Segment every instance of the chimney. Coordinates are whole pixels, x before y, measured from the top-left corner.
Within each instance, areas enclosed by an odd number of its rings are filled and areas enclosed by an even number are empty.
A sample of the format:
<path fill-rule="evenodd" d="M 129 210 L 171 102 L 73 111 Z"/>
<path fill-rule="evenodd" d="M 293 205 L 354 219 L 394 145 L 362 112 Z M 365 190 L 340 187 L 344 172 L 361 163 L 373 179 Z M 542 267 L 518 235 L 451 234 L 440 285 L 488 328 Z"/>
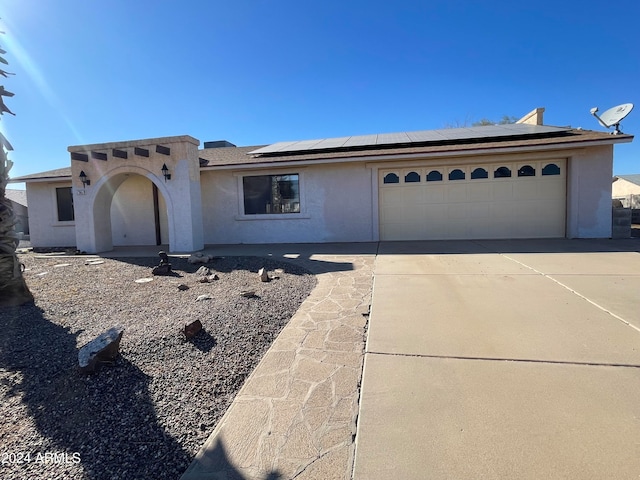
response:
<path fill-rule="evenodd" d="M 533 110 L 518 120 L 515 124 L 543 125 L 543 114 L 546 108 L 540 107 Z"/>

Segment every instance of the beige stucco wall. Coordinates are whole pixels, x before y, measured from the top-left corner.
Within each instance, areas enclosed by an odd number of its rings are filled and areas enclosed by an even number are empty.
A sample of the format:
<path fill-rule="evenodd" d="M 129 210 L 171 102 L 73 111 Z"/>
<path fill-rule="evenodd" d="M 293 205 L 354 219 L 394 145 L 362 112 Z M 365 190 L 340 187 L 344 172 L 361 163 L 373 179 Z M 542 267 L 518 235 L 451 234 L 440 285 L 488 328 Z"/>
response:
<path fill-rule="evenodd" d="M 363 164 L 337 164 L 235 172 L 230 170 L 203 171 L 201 175 L 204 234 L 205 244 L 217 244 L 297 242 L 364 242 L 373 240 L 372 195 L 372 171 Z M 300 177 L 301 213 L 296 214 L 244 216 L 241 184 L 243 175 L 287 174 L 298 173 Z"/>
<path fill-rule="evenodd" d="M 26 183 L 27 199 L 29 207 L 30 227 L 30 240 L 33 247 L 72 247 L 76 245 L 75 222 L 58 222 L 57 214 L 56 188 L 72 186 L 70 181 L 45 183 L 37 182 Z"/>
<path fill-rule="evenodd" d="M 139 175 L 130 175 L 118 188 L 114 194 L 111 206 L 111 221 L 113 246 L 156 245 L 156 234 L 153 201 L 153 185 L 151 181 Z M 168 243 L 167 218 L 166 204 L 160 192 L 158 196 L 161 238 L 161 243 Z"/>
<path fill-rule="evenodd" d="M 572 152 L 569 161 L 567 185 L 567 238 L 607 238 L 611 236 L 612 215 L 611 192 L 611 183 L 613 164 L 613 145 L 603 145 L 579 150 Z"/>

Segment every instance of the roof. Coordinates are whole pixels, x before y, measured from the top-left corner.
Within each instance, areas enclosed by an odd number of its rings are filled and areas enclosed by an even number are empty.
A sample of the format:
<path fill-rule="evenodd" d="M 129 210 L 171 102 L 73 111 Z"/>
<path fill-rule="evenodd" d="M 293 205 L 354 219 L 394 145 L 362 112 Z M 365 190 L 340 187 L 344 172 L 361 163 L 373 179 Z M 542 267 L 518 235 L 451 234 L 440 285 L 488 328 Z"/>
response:
<path fill-rule="evenodd" d="M 367 148 L 277 153 L 270 152 L 265 155 L 247 155 L 257 151 L 260 147 L 219 148 L 199 150 L 199 156 L 209 162 L 203 169 L 208 169 L 277 164 L 294 162 L 321 163 L 328 161 L 369 161 L 373 158 L 384 160 L 386 156 L 390 161 L 402 155 L 417 156 L 421 154 L 432 156 L 447 156 L 469 152 L 496 152 L 527 148 L 552 149 L 603 144 L 624 143 L 629 142 L 633 139 L 633 135 L 612 135 L 606 132 L 576 129 L 562 129 L 562 131 L 547 135 L 483 138 L 476 137 L 472 139 L 450 140 L 421 144 L 376 146 Z"/>
<path fill-rule="evenodd" d="M 67 167 L 63 168 L 37 173 L 9 179 L 9 183 L 17 183 L 26 181 L 41 180 L 55 179 L 57 180 L 66 178 L 71 179 L 72 174 L 71 171 L 71 167 Z"/>
<path fill-rule="evenodd" d="M 627 181 L 635 184 L 639 186 L 640 186 L 640 174 L 631 174 L 627 175 L 617 175 L 614 177 L 614 181 L 619 178 L 619 179 L 623 179 Z"/>
<path fill-rule="evenodd" d="M 23 206 L 27 207 L 27 199 L 26 190 L 9 189 L 5 189 L 5 194 L 6 198 L 15 203 Z"/>

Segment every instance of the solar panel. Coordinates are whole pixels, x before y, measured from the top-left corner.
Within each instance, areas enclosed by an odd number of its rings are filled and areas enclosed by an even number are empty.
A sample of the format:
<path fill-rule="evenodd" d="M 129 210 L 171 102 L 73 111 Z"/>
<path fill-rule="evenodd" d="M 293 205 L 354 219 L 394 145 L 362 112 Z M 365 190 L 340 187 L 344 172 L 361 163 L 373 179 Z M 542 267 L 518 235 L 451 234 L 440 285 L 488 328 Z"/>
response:
<path fill-rule="evenodd" d="M 322 141 L 321 139 L 317 139 L 315 140 L 305 140 L 297 142 L 289 148 L 293 148 L 295 150 L 308 150 L 313 149 L 314 146 Z"/>
<path fill-rule="evenodd" d="M 441 141 L 447 138 L 436 130 L 430 130 L 428 131 L 424 131 L 408 132 L 408 136 L 412 142 L 432 142 Z"/>
<path fill-rule="evenodd" d="M 344 145 L 344 147 L 352 147 L 361 146 L 376 145 L 377 135 L 364 135 L 360 136 L 352 136 Z"/>
<path fill-rule="evenodd" d="M 267 146 L 262 148 L 255 151 L 256 152 L 260 151 L 260 153 L 273 153 L 281 151 L 290 151 L 286 149 L 294 145 L 299 142 L 292 141 L 287 142 L 280 142 L 273 144 Z M 249 152 L 252 154 L 255 152 Z"/>
<path fill-rule="evenodd" d="M 314 149 L 324 149 L 339 148 L 343 146 L 351 137 L 340 137 L 338 138 L 334 138 L 324 139 L 315 145 Z"/>
<path fill-rule="evenodd" d="M 417 143 L 434 143 L 467 140 L 499 138 L 557 133 L 568 131 L 571 128 L 539 125 L 517 124 L 507 124 L 505 125 L 495 125 L 433 130 L 366 135 L 298 141 L 280 142 L 249 152 L 250 155 L 270 154 L 300 152 L 314 152 L 322 150 L 342 149 L 383 146 Z"/>
<path fill-rule="evenodd" d="M 375 145 L 401 144 L 404 143 L 412 143 L 406 132 L 402 132 L 400 133 L 395 133 L 379 134 Z"/>

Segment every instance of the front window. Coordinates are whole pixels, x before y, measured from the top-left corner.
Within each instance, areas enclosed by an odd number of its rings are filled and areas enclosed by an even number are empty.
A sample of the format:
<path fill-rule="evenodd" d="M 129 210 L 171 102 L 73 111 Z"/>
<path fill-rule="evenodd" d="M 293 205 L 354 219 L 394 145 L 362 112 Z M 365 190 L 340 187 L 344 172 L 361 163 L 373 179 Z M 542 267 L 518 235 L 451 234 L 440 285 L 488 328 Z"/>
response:
<path fill-rule="evenodd" d="M 62 188 L 56 188 L 57 213 L 59 222 L 68 221 L 73 221 L 74 219 L 73 196 L 71 187 L 64 187 Z"/>
<path fill-rule="evenodd" d="M 286 174 L 284 175 L 273 175 L 247 176 L 243 177 L 244 209 L 245 215 L 266 214 L 300 213 L 299 174 Z"/>

